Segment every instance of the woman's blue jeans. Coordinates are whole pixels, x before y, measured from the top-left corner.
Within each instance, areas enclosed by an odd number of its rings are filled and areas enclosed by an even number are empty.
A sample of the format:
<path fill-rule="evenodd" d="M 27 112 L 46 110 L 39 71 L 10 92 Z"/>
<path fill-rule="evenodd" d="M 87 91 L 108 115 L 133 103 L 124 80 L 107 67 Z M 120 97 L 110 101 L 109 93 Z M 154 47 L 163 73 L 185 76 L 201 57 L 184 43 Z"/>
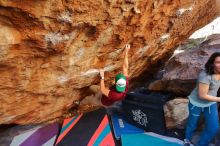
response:
<path fill-rule="evenodd" d="M 218 112 L 217 103 L 214 104 L 209 107 L 208 107 L 203 108 L 192 105 L 189 101 L 189 115 L 187 124 L 186 129 L 186 133 L 185 138 L 191 141 L 192 139 L 193 134 L 197 127 L 198 122 L 201 115 L 202 114 L 204 115 L 205 121 L 205 128 L 202 133 L 200 138 L 196 146 L 208 146 L 209 144 L 216 134 L 219 128 L 219 121 Z"/>

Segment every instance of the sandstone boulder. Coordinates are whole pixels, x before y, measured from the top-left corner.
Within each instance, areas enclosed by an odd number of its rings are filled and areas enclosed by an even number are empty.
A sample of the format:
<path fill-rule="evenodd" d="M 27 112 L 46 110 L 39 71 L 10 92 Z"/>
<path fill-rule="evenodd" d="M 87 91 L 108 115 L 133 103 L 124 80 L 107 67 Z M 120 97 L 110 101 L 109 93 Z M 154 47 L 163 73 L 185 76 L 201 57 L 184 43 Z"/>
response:
<path fill-rule="evenodd" d="M 123 46 L 127 43 L 131 44 L 132 48 L 129 54 L 129 70 L 131 79 L 138 77 L 144 71 L 150 71 L 152 66 L 166 57 L 173 52 L 175 47 L 190 36 L 194 31 L 205 25 L 219 15 L 219 0 L 177 0 L 173 1 L 153 0 L 144 1 L 138 0 L 71 0 L 38 0 L 32 1 L 26 0 L 18 1 L 0 0 L 0 90 L 0 124 L 8 124 L 13 123 L 20 124 L 37 123 L 54 120 L 66 113 L 71 108 L 78 107 L 77 103 L 87 96 L 89 86 L 99 83 L 98 69 L 103 67 L 106 72 L 106 80 L 109 85 L 115 74 L 121 72 Z"/>
<path fill-rule="evenodd" d="M 188 96 L 195 86 L 196 80 L 201 69 L 204 69 L 204 66 L 207 61 L 213 52 L 220 52 L 220 36 L 219 34 L 217 35 L 213 35 L 208 37 L 207 40 L 196 47 L 189 49 L 185 48 L 184 52 L 178 54 L 171 58 L 166 64 L 164 68 L 164 71 L 163 76 L 161 80 L 158 80 L 150 84 L 148 88 L 154 90 L 160 90 L 171 91 L 175 93 L 180 96 Z M 189 42 L 184 45 L 186 46 L 190 44 L 192 42 Z"/>

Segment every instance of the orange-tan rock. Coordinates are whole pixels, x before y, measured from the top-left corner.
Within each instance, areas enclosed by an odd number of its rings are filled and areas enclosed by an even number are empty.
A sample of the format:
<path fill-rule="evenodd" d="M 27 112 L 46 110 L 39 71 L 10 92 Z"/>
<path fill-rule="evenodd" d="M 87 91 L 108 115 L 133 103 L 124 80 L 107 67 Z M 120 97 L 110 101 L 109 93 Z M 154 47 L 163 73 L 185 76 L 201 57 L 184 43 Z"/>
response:
<path fill-rule="evenodd" d="M 90 86 L 99 82 L 98 69 L 103 67 L 106 72 L 106 79 L 108 84 L 110 84 L 115 74 L 121 71 L 123 46 L 127 43 L 131 44 L 132 48 L 129 54 L 130 76 L 131 79 L 138 77 L 144 71 L 150 71 L 152 65 L 163 59 L 173 52 L 176 46 L 186 39 L 196 30 L 213 20 L 219 13 L 217 0 L 178 0 L 172 1 L 150 0 L 146 1 L 138 0 L 116 0 L 112 1 L 106 0 L 40 0 L 32 1 L 26 0 L 18 1 L 0 0 L 0 103 L 0 124 L 7 124 L 14 123 L 18 124 L 37 123 L 54 120 L 60 117 L 71 108 L 78 105 L 74 101 L 82 100 L 84 97 L 89 96 L 87 91 Z"/>

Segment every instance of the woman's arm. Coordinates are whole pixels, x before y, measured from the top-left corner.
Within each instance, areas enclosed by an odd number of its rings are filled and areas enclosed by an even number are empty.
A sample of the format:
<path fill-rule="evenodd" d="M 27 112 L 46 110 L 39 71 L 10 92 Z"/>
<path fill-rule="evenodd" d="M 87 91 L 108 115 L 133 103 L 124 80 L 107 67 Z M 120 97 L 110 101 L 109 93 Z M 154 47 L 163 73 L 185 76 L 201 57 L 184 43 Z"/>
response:
<path fill-rule="evenodd" d="M 128 72 L 128 52 L 130 48 L 130 45 L 128 44 L 126 44 L 125 49 L 125 53 L 123 67 L 123 73 L 127 78 L 128 76 L 129 73 Z"/>
<path fill-rule="evenodd" d="M 104 78 L 104 70 L 100 70 L 101 81 L 100 82 L 101 90 L 102 94 L 103 94 L 108 97 L 110 90 L 109 89 L 105 87 Z"/>
<path fill-rule="evenodd" d="M 214 96 L 208 95 L 209 85 L 204 83 L 199 83 L 198 88 L 199 97 L 202 99 L 203 99 L 215 102 L 220 102 L 220 97 L 216 97 Z"/>

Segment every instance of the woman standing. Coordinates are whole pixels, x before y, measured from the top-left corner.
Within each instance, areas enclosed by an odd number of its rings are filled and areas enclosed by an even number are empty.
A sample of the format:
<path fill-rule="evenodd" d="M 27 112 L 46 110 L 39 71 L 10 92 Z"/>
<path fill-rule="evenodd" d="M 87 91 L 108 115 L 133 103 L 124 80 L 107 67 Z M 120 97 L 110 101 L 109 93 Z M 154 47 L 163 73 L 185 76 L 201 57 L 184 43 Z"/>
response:
<path fill-rule="evenodd" d="M 220 86 L 220 52 L 215 52 L 217 53 L 213 53 L 205 65 L 205 70 L 201 71 L 198 78 L 196 87 L 191 93 L 188 97 L 189 97 L 189 115 L 187 124 L 186 129 L 186 133 L 184 142 L 184 146 L 189 146 L 191 143 L 192 138 L 193 134 L 197 127 L 197 124 L 202 113 L 204 115 L 205 121 L 205 129 L 204 129 L 196 146 L 208 146 L 209 144 L 216 134 L 218 130 L 219 126 L 219 124 L 217 102 L 220 102 L 220 97 L 217 97 L 217 92 Z"/>

